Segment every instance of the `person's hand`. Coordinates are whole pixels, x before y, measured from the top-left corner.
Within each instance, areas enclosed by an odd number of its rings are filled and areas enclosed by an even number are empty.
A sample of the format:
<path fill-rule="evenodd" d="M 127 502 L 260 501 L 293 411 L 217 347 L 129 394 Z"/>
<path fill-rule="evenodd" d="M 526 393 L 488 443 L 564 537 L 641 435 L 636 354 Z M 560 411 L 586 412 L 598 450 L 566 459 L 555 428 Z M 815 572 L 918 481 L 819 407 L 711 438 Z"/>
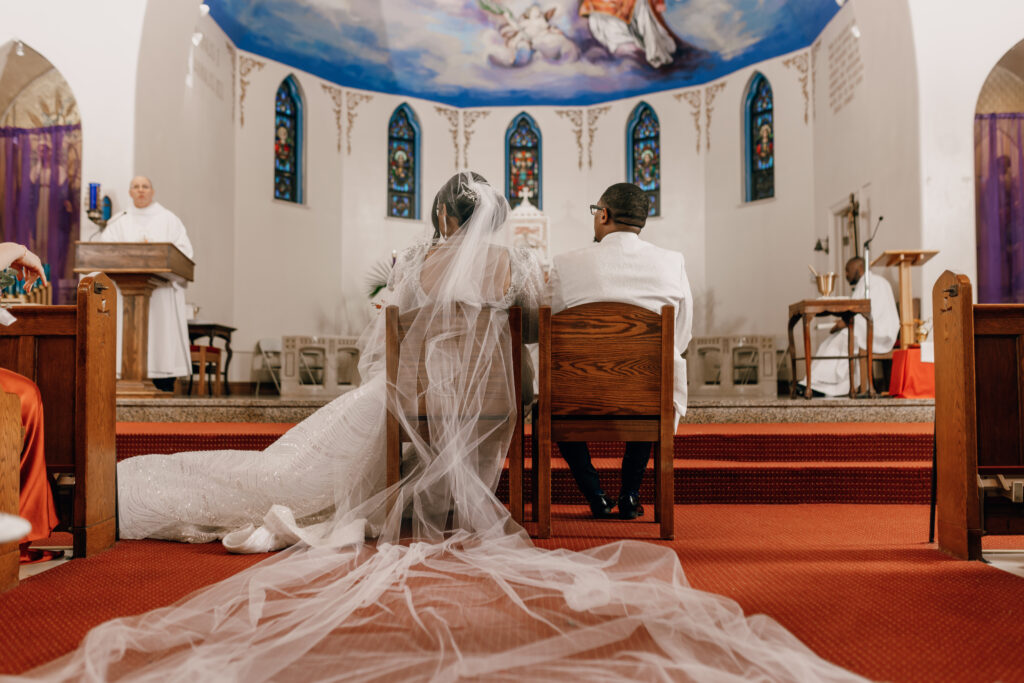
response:
<path fill-rule="evenodd" d="M 11 262 L 9 267 L 15 269 L 24 283 L 24 291 L 29 292 L 38 279 L 44 286 L 47 282 L 44 268 L 39 257 L 25 247 L 24 252 L 21 256 L 17 257 Z"/>
<path fill-rule="evenodd" d="M 841 319 L 836 321 L 836 322 L 831 329 L 829 333 L 835 333 L 847 328 L 847 323 Z"/>

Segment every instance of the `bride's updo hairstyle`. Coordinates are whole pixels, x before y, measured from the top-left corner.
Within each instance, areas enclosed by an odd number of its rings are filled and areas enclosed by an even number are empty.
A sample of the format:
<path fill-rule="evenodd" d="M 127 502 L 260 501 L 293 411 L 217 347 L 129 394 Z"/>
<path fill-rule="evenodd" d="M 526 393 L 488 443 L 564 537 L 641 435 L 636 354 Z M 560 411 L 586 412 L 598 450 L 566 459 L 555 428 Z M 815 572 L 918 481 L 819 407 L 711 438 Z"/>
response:
<path fill-rule="evenodd" d="M 442 205 L 445 209 L 446 215 L 455 219 L 460 227 L 466 224 L 481 201 L 480 194 L 471 187 L 477 184 L 484 185 L 491 189 L 486 179 L 478 173 L 470 171 L 454 174 L 440 189 L 434 197 L 431 213 L 431 219 L 434 229 L 434 239 L 440 238 L 439 213 Z M 508 213 L 508 207 L 507 202 L 498 202 L 494 224 L 495 229 L 503 225 Z"/>

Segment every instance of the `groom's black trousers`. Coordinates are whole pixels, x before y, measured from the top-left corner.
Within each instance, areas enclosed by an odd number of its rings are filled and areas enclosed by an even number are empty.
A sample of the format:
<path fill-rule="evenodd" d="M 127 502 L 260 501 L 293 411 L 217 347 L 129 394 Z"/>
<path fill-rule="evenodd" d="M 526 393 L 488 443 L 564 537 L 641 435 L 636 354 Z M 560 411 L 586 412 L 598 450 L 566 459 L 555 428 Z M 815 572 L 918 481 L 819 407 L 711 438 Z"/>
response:
<path fill-rule="evenodd" d="M 599 493 L 603 491 L 596 471 L 592 464 L 586 442 L 558 442 L 559 451 L 567 462 L 579 488 L 589 502 Z M 644 471 L 650 458 L 653 444 L 649 442 L 627 442 L 622 463 L 621 488 L 620 496 L 632 493 L 638 493 L 642 480 Z"/>

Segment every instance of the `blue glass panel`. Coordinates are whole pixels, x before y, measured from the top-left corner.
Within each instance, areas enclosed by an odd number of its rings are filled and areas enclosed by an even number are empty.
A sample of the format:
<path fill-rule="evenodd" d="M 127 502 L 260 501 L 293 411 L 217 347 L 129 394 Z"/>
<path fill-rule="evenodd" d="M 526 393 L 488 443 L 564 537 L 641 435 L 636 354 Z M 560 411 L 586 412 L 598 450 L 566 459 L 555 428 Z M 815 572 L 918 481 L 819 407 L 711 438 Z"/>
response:
<path fill-rule="evenodd" d="M 660 125 L 656 115 L 649 105 L 641 103 L 634 111 L 627 129 L 629 161 L 628 172 L 629 180 L 644 190 L 650 203 L 649 216 L 660 216 Z"/>
<path fill-rule="evenodd" d="M 299 159 L 301 138 L 300 127 L 301 123 L 300 110 L 301 106 L 296 88 L 289 76 L 281 83 L 276 94 L 274 126 L 275 130 L 274 149 L 274 198 L 295 202 L 299 202 L 299 172 L 302 166 Z"/>
<path fill-rule="evenodd" d="M 419 130 L 415 115 L 405 104 L 398 106 L 388 122 L 388 152 L 387 213 L 388 217 L 415 219 L 419 218 L 418 158 L 419 144 L 418 138 Z"/>
<path fill-rule="evenodd" d="M 525 188 L 529 190 L 531 203 L 539 207 L 541 194 L 540 175 L 541 150 L 540 145 L 540 132 L 527 115 L 522 114 L 513 120 L 507 135 L 506 157 L 507 161 L 506 182 L 507 199 L 513 208 L 522 203 L 521 194 Z"/>
<path fill-rule="evenodd" d="M 747 121 L 749 138 L 747 144 L 749 158 L 747 163 L 748 181 L 748 201 L 774 197 L 774 119 L 772 90 L 766 78 L 758 76 L 752 84 L 748 101 Z"/>

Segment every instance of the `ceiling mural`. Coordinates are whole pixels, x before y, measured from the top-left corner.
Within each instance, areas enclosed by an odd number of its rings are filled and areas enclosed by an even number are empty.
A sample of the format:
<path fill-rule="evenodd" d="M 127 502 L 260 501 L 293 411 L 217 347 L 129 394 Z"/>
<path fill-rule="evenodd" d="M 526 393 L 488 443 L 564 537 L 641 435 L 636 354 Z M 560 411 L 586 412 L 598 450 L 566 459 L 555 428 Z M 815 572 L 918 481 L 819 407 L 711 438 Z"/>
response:
<path fill-rule="evenodd" d="M 211 15 L 240 48 L 311 73 L 343 86 L 428 99 L 459 107 L 514 105 L 587 105 L 613 99 L 704 83 L 746 66 L 808 46 L 840 8 L 834 0 L 508 0 L 209 0 Z"/>

